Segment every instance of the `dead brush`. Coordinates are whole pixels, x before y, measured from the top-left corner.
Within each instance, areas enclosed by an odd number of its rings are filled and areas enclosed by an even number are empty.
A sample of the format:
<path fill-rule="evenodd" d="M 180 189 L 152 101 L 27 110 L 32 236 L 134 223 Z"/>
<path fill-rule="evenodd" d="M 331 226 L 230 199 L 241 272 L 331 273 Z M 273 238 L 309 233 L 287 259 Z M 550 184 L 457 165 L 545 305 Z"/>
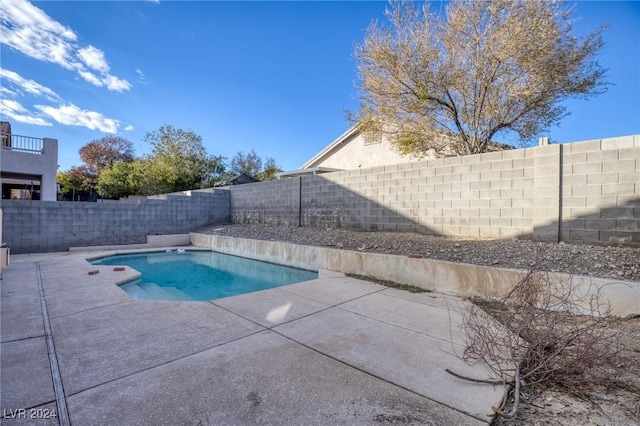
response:
<path fill-rule="evenodd" d="M 522 387 L 547 386 L 561 386 L 567 389 L 580 389 L 592 384 L 613 385 L 617 383 L 616 369 L 622 362 L 622 349 L 616 338 L 618 332 L 611 326 L 613 322 L 610 306 L 601 296 L 598 288 L 579 286 L 571 279 L 564 278 L 545 272 L 530 270 L 511 291 L 498 301 L 475 300 L 464 313 L 461 327 L 466 337 L 466 348 L 462 357 L 469 363 L 485 362 L 490 367 L 491 377 L 481 380 L 461 376 L 450 371 L 455 376 L 470 380 L 512 385 L 514 393 L 514 402 L 511 410 L 505 413 L 502 407 L 492 407 L 495 414 L 508 418 L 513 417 L 517 411 Z"/>

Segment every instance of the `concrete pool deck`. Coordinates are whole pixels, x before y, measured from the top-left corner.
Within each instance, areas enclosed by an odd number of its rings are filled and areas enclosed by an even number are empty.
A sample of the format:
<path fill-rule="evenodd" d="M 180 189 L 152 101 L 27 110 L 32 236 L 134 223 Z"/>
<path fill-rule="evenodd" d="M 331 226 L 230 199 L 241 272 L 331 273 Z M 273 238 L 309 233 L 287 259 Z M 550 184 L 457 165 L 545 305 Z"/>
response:
<path fill-rule="evenodd" d="M 136 302 L 114 284 L 135 277 L 135 270 L 114 271 L 112 266 L 91 266 L 85 259 L 89 253 L 49 253 L 11 256 L 11 265 L 2 272 L 0 315 L 1 394 L 2 424 L 59 424 L 59 418 L 25 420 L 20 416 L 45 416 L 65 405 L 71 424 L 365 424 L 388 423 L 421 424 L 481 424 L 490 420 L 491 406 L 500 404 L 505 388 L 462 381 L 443 371 L 447 368 L 464 375 L 485 379 L 488 373 L 483 365 L 469 366 L 457 357 L 465 348 L 457 335 L 462 299 L 433 293 L 413 294 L 323 270 L 316 280 L 209 302 Z M 55 397 L 56 365 L 52 374 L 50 356 L 57 360 L 62 394 Z M 47 319 L 43 318 L 40 285 L 46 302 Z M 53 348 L 47 347 L 48 321 Z"/>

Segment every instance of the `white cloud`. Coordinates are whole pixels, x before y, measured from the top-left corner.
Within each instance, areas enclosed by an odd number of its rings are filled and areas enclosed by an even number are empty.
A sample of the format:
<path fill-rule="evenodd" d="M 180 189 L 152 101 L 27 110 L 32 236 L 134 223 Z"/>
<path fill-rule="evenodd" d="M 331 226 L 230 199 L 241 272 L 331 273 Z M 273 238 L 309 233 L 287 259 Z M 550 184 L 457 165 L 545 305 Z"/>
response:
<path fill-rule="evenodd" d="M 2 14 L 0 14 L 0 33 L 2 43 L 28 56 L 41 61 L 55 63 L 67 69 L 76 71 L 87 81 L 97 86 L 105 86 L 108 90 L 119 91 L 129 90 L 132 86 L 129 82 L 109 74 L 110 68 L 103 51 L 91 45 L 81 48 L 77 43 L 77 36 L 72 29 L 61 24 L 50 17 L 43 11 L 26 0 L 3 0 Z M 87 77 L 89 72 L 87 68 L 97 71 L 99 75 L 92 74 L 93 77 Z"/>
<path fill-rule="evenodd" d="M 0 16 L 0 41 L 5 45 L 34 59 L 55 64 L 78 73 L 81 78 L 93 85 L 120 92 L 128 90 L 132 87 L 128 81 L 110 74 L 110 66 L 103 51 L 92 45 L 81 47 L 77 42 L 78 37 L 70 28 L 59 23 L 26 0 L 3 0 Z M 66 125 L 78 126 L 113 134 L 117 133 L 121 124 L 119 120 L 107 117 L 101 113 L 80 108 L 72 104 L 61 104 L 62 98 L 51 89 L 35 81 L 23 77 L 16 72 L 0 68 L 0 77 L 3 81 L 0 87 L 0 92 L 6 99 L 0 99 L 0 113 L 13 121 L 42 126 L 52 126 L 54 122 Z M 25 106 L 15 99 L 26 93 L 53 103 L 55 105 L 41 105 Z"/>
<path fill-rule="evenodd" d="M 15 97 L 19 94 L 3 86 L 0 86 L 0 93 L 2 93 L 10 97 Z"/>
<path fill-rule="evenodd" d="M 142 70 L 138 68 L 138 69 L 135 70 L 137 75 L 138 75 L 138 82 L 142 83 L 143 84 L 149 84 L 146 78 L 146 76 Z"/>
<path fill-rule="evenodd" d="M 40 9 L 23 0 L 5 0 L 3 4 L 3 12 L 0 18 L 0 23 L 2 30 L 2 42 L 15 49 L 31 57 L 44 61 L 57 63 L 68 69 L 73 69 L 69 59 L 73 44 L 77 39 L 76 34 L 70 29 L 53 20 Z"/>
<path fill-rule="evenodd" d="M 59 101 L 60 97 L 52 90 L 40 84 L 33 80 L 27 79 L 21 76 L 17 73 L 0 67 L 0 78 L 3 78 L 7 80 L 13 85 L 33 95 L 43 97 L 51 101 Z M 18 94 L 2 87 L 3 92 L 12 93 L 16 95 Z"/>
<path fill-rule="evenodd" d="M 134 129 L 135 128 L 131 125 L 128 125 L 122 130 L 127 131 L 133 131 Z"/>
<path fill-rule="evenodd" d="M 22 123 L 43 126 L 52 126 L 52 124 L 43 118 L 29 111 L 17 101 L 5 99 L 0 99 L 0 114 Z"/>
<path fill-rule="evenodd" d="M 131 84 L 127 81 L 116 77 L 112 75 L 108 75 L 102 80 L 108 89 L 112 91 L 116 91 L 120 92 L 128 90 L 131 88 Z"/>
<path fill-rule="evenodd" d="M 78 57 L 89 67 L 102 73 L 109 73 L 110 67 L 105 57 L 104 52 L 98 49 L 91 45 L 88 46 L 88 47 L 80 49 L 77 52 Z"/>
<path fill-rule="evenodd" d="M 95 85 L 101 88 L 104 84 L 99 77 L 92 73 L 88 71 L 79 71 L 79 75 L 84 79 L 90 83 Z"/>
<path fill-rule="evenodd" d="M 99 130 L 106 133 L 116 134 L 120 125 L 119 120 L 106 117 L 99 112 L 84 110 L 72 104 L 54 106 L 40 105 L 33 106 L 37 111 L 29 110 L 16 100 L 8 99 L 1 99 L 0 104 L 0 113 L 16 121 L 24 123 L 45 126 L 54 125 L 46 118 L 50 118 L 61 124 L 80 126 L 93 130 Z M 32 80 L 27 79 L 12 71 L 0 68 L 0 76 L 13 86 L 21 90 L 56 103 L 60 102 L 61 98 L 52 90 Z M 20 93 L 1 86 L 0 91 L 10 97 L 17 97 Z M 88 80 L 94 77 L 93 73 L 87 72 L 83 77 Z M 99 80 L 97 84 L 103 84 Z"/>
<path fill-rule="evenodd" d="M 85 127 L 91 130 L 98 130 L 105 133 L 109 133 L 113 134 L 117 133 L 120 124 L 119 120 L 109 118 L 98 112 L 85 110 L 79 108 L 72 104 L 62 105 L 57 107 L 41 105 L 34 105 L 39 112 L 30 111 L 17 101 L 8 99 L 0 99 L 0 114 L 16 121 L 28 124 L 43 126 L 50 126 L 54 125 L 46 118 L 48 117 L 61 124 Z M 129 125 L 124 130 L 131 130 L 134 128 Z"/>
<path fill-rule="evenodd" d="M 103 132 L 116 134 L 120 126 L 120 120 L 109 118 L 98 112 L 84 110 L 72 104 L 54 106 L 40 105 L 34 105 L 36 111 L 28 109 L 16 100 L 10 99 L 0 99 L 0 114 L 22 123 L 44 126 L 53 126 L 48 117 L 61 124 L 85 127 L 92 130 L 99 130 Z M 60 102 L 61 98 L 52 90 L 32 80 L 27 79 L 12 71 L 0 68 L 0 77 L 6 80 L 12 87 L 18 88 L 18 93 L 0 85 L 0 91 L 10 97 L 18 97 L 20 90 L 56 103 Z M 83 77 L 88 80 L 94 77 L 93 73 L 87 72 Z M 99 80 L 97 84 L 103 84 Z"/>
<path fill-rule="evenodd" d="M 92 130 L 99 130 L 105 133 L 116 134 L 120 124 L 119 120 L 108 118 L 99 112 L 84 110 L 72 104 L 67 104 L 56 107 L 40 105 L 35 105 L 35 108 L 39 110 L 44 114 L 50 117 L 57 122 L 61 124 L 85 127 Z"/>

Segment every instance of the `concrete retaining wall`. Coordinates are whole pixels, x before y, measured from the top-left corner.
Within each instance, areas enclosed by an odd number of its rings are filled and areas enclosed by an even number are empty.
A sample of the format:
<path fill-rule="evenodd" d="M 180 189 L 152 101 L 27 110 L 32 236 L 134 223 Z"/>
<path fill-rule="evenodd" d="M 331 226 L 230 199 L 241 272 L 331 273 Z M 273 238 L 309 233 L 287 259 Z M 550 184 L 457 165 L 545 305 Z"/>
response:
<path fill-rule="evenodd" d="M 573 241 L 640 245 L 640 135 L 623 137 L 439 159 L 284 179 L 280 181 L 242 185 L 231 187 L 231 216 L 234 223 L 255 223 L 323 227 L 347 227 L 370 231 L 409 231 L 433 234 L 493 238 L 523 237 L 551 241 Z"/>
<path fill-rule="evenodd" d="M 229 222 L 230 200 L 229 191 L 221 190 L 210 193 L 193 191 L 188 195 L 170 195 L 160 199 L 142 199 L 134 203 L 93 203 L 2 200 L 3 222 L 3 239 L 11 248 L 12 253 L 64 251 L 72 247 L 136 244 L 146 243 L 148 233 L 165 234 L 188 233 L 210 223 Z"/>
<path fill-rule="evenodd" d="M 503 296 L 523 277 L 526 271 L 464 264 L 428 259 L 418 259 L 401 256 L 351 251 L 321 247 L 297 245 L 288 243 L 234 238 L 230 237 L 192 233 L 191 241 L 194 246 L 210 248 L 214 251 L 264 261 L 311 270 L 326 269 L 339 272 L 357 274 L 407 284 L 442 293 L 465 297 L 472 296 L 497 297 Z M 640 313 L 640 282 L 619 281 L 585 276 L 571 276 L 564 274 L 554 274 L 558 279 L 571 280 L 583 294 L 594 294 L 599 291 L 604 299 L 611 303 L 613 314 L 619 316 Z"/>

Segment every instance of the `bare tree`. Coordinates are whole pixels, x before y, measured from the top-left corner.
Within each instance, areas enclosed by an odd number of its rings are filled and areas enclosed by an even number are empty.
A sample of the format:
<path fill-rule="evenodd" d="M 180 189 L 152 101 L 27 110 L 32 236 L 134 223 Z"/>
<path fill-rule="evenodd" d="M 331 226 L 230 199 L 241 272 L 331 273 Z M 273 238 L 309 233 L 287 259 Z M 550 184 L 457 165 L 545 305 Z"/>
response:
<path fill-rule="evenodd" d="M 235 154 L 231 161 L 229 169 L 231 173 L 239 174 L 244 173 L 261 181 L 275 180 L 277 173 L 282 172 L 281 168 L 277 163 L 275 159 L 271 157 L 267 157 L 263 160 L 253 149 L 246 154 L 241 151 Z"/>
<path fill-rule="evenodd" d="M 241 151 L 235 154 L 231 161 L 230 170 L 233 173 L 239 174 L 244 173 L 250 176 L 255 177 L 261 172 L 262 168 L 263 162 L 259 155 L 253 150 L 245 154 Z"/>
<path fill-rule="evenodd" d="M 601 27 L 582 39 L 572 35 L 571 9 L 559 0 L 512 0 L 474 1 L 452 0 L 442 11 L 427 3 L 419 11 L 409 2 L 392 2 L 386 13 L 391 25 L 387 27 L 372 23 L 363 44 L 355 46 L 360 76 L 361 108 L 354 118 L 365 132 L 382 132 L 404 153 L 422 154 L 432 150 L 442 155 L 459 155 L 485 152 L 492 138 L 502 132 L 514 132 L 523 140 L 530 139 L 544 131 L 567 115 L 563 101 L 569 98 L 584 98 L 605 92 L 606 84 L 603 80 L 606 70 L 599 65 L 595 57 L 603 44 Z"/>

